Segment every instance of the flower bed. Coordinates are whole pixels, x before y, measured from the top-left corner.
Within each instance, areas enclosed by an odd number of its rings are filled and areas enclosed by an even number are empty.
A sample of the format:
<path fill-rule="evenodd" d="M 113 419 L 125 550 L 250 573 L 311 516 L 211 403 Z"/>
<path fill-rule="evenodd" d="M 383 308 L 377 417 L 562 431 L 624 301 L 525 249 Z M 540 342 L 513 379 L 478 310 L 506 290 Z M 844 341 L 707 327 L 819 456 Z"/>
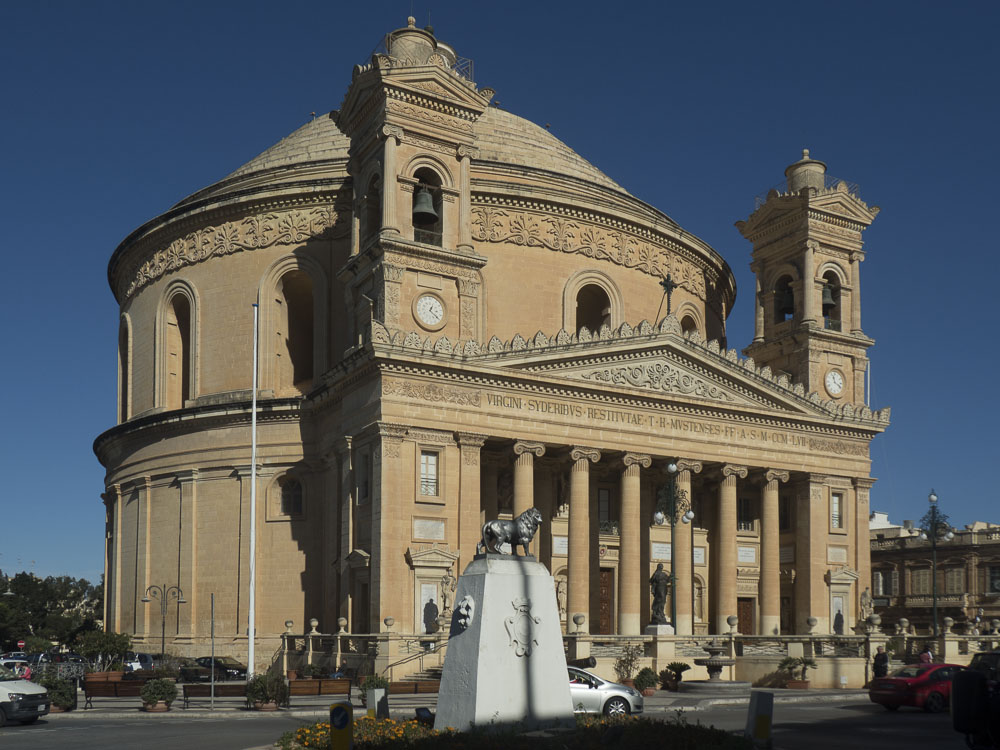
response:
<path fill-rule="evenodd" d="M 576 730 L 554 733 L 551 737 L 521 735 L 513 731 L 438 732 L 413 720 L 403 721 L 391 719 L 377 720 L 361 716 L 354 724 L 354 750 L 494 750 L 562 750 L 570 746 L 576 750 L 604 750 L 609 747 L 624 750 L 633 748 L 645 750 L 652 747 L 674 750 L 750 750 L 753 744 L 748 740 L 721 730 L 687 723 L 682 717 L 674 720 L 658 721 L 644 718 L 608 719 L 601 717 L 578 717 Z M 329 722 L 324 721 L 286 733 L 276 744 L 283 750 L 299 750 L 303 748 L 327 750 L 331 747 Z"/>

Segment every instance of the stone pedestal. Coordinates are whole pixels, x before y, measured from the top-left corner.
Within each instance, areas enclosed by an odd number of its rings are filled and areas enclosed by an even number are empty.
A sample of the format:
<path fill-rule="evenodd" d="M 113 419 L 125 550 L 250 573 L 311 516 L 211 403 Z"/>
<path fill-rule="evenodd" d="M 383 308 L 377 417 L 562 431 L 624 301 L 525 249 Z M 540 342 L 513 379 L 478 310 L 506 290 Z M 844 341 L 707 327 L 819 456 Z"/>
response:
<path fill-rule="evenodd" d="M 535 728 L 575 725 L 554 583 L 546 568 L 531 557 L 491 554 L 477 555 L 459 578 L 435 717 L 435 729 L 453 728 L 462 731 L 475 727 L 486 729 Z"/>

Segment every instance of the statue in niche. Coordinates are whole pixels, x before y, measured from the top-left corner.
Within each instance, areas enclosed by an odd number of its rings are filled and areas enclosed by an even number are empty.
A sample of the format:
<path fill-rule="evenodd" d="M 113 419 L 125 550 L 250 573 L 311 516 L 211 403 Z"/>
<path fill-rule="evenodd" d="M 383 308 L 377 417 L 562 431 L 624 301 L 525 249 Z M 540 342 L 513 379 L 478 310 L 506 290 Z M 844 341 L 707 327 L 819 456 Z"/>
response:
<path fill-rule="evenodd" d="M 567 615 L 567 599 L 568 595 L 567 588 L 567 579 L 563 576 L 558 576 L 555 583 L 556 587 L 556 596 L 560 615 L 560 619 L 565 620 Z"/>
<path fill-rule="evenodd" d="M 440 582 L 441 591 L 442 613 L 448 613 L 450 612 L 457 581 L 453 575 L 449 567 L 445 573 Z"/>
<path fill-rule="evenodd" d="M 663 625 L 667 624 L 667 619 L 664 613 L 665 604 L 671 581 L 669 575 L 664 571 L 662 563 L 658 563 L 656 569 L 649 582 L 653 599 L 651 609 L 651 624 L 656 625 Z"/>
<path fill-rule="evenodd" d="M 864 621 L 873 614 L 874 610 L 873 599 L 867 586 L 860 596 L 860 619 Z"/>

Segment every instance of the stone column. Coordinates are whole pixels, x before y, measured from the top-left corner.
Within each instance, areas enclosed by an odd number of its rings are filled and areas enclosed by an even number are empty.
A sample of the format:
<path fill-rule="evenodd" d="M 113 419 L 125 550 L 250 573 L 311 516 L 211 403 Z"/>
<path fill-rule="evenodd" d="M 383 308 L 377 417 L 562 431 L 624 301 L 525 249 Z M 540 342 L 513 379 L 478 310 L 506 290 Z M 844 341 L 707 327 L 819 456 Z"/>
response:
<path fill-rule="evenodd" d="M 457 578 L 472 560 L 476 552 L 476 546 L 481 537 L 480 510 L 480 489 L 481 485 L 480 466 L 480 453 L 487 436 L 481 434 L 458 432 L 455 436 L 459 445 L 461 457 L 458 523 L 458 541 L 459 557 L 455 574 Z"/>
<path fill-rule="evenodd" d="M 187 611 L 182 614 L 180 606 L 177 609 L 176 633 L 180 635 L 192 636 L 197 632 L 198 600 L 197 582 L 198 534 L 197 491 L 198 469 L 190 469 L 176 473 L 179 490 L 179 524 L 180 534 L 178 556 L 178 584 L 182 591 L 187 602 Z"/>
<path fill-rule="evenodd" d="M 114 632 L 121 632 L 121 599 L 122 595 L 121 578 L 122 516 L 122 490 L 120 484 L 114 484 L 109 487 L 104 499 L 108 506 L 111 527 L 109 531 L 113 544 L 111 551 L 112 559 L 106 563 L 108 571 L 105 580 L 105 623 L 113 624 Z"/>
<path fill-rule="evenodd" d="M 536 476 L 536 506 L 543 516 L 543 524 L 537 533 L 536 540 L 538 545 L 537 552 L 538 560 L 552 572 L 552 536 L 551 523 L 555 510 L 555 488 L 554 483 L 556 471 L 552 469 L 552 459 L 547 459 L 539 465 L 540 470 Z"/>
<path fill-rule="evenodd" d="M 759 635 L 780 634 L 780 580 L 779 541 L 780 537 L 779 524 L 779 482 L 788 482 L 789 472 L 771 469 L 765 472 L 762 493 L 761 518 L 761 553 L 759 591 L 760 601 Z"/>
<path fill-rule="evenodd" d="M 806 619 L 814 616 L 818 620 L 814 631 L 820 633 L 831 633 L 829 589 L 824 577 L 827 567 L 827 543 L 829 533 L 828 490 L 825 486 L 826 477 L 822 475 L 809 475 L 809 479 L 799 487 L 795 519 L 796 534 L 795 541 L 795 577 L 794 582 L 796 625 L 796 633 L 803 634 L 810 632 Z"/>
<path fill-rule="evenodd" d="M 862 333 L 861 320 L 861 305 L 860 282 L 860 258 L 854 257 L 851 262 L 852 278 L 851 303 L 851 333 Z"/>
<path fill-rule="evenodd" d="M 766 301 L 761 290 L 761 286 L 759 276 L 756 280 L 756 296 L 755 321 L 754 344 L 763 341 L 764 337 L 765 307 Z"/>
<path fill-rule="evenodd" d="M 582 613 L 587 619 L 581 630 L 589 633 L 590 591 L 590 558 L 589 465 L 600 460 L 600 451 L 591 448 L 575 447 L 570 452 L 570 457 L 573 462 L 570 478 L 570 501 L 568 555 L 568 587 L 567 608 L 568 622 L 572 622 L 573 614 Z"/>
<path fill-rule="evenodd" d="M 638 635 L 641 631 L 641 594 L 643 590 L 643 577 L 640 572 L 641 556 L 641 545 L 645 543 L 640 514 L 640 467 L 649 469 L 652 457 L 644 454 L 626 453 L 623 458 L 624 466 L 621 477 L 621 517 L 618 580 L 619 584 L 618 607 L 618 632 L 623 635 Z"/>
<path fill-rule="evenodd" d="M 471 225 L 471 195 L 470 164 L 472 156 L 478 154 L 478 149 L 461 144 L 456 151 L 460 161 L 459 203 L 458 250 L 471 253 L 474 249 L 472 244 Z"/>
<path fill-rule="evenodd" d="M 693 586 L 693 567 L 692 563 L 693 529 L 694 523 L 678 522 L 674 528 L 673 536 L 676 549 L 670 549 L 676 581 L 671 595 L 676 597 L 677 622 L 673 624 L 675 628 L 675 633 L 688 635 L 693 633 L 693 610 L 692 606 Z M 699 461 L 680 459 L 676 461 L 678 469 L 675 479 L 679 498 L 683 492 L 691 502 L 691 472 L 700 473 L 703 465 Z"/>
<path fill-rule="evenodd" d="M 717 549 L 716 568 L 713 572 L 713 580 L 712 587 L 715 593 L 714 634 L 729 633 L 727 618 L 737 614 L 737 576 L 736 553 L 737 519 L 737 478 L 746 478 L 748 471 L 746 466 L 727 464 L 722 467 L 723 477 L 719 491 L 715 545 Z"/>
<path fill-rule="evenodd" d="M 337 590 L 337 606 L 338 616 L 348 618 L 348 629 L 350 629 L 351 613 L 351 590 L 350 569 L 347 558 L 353 549 L 353 510 L 355 503 L 354 490 L 355 486 L 352 462 L 352 436 L 344 436 L 335 445 L 338 462 L 339 498 L 339 540 L 337 560 L 338 583 Z M 328 629 L 332 632 L 332 622 Z"/>
<path fill-rule="evenodd" d="M 848 516 L 848 525 L 854 532 L 855 568 L 859 574 L 858 593 L 854 606 L 859 606 L 859 600 L 860 592 L 872 585 L 871 562 L 871 544 L 867 521 L 870 511 L 869 503 L 870 499 L 870 489 L 874 483 L 873 478 L 854 478 L 855 501 L 853 518 Z M 967 579 L 966 590 L 970 590 L 972 583 Z"/>
<path fill-rule="evenodd" d="M 383 156 L 382 203 L 382 224 L 381 231 L 399 234 L 398 220 L 396 204 L 397 187 L 396 148 L 403 134 L 401 127 L 385 124 L 382 128 L 382 134 L 385 139 Z"/>
<path fill-rule="evenodd" d="M 802 323 L 817 325 L 815 297 L 815 282 L 814 251 L 818 245 L 814 240 L 807 240 L 804 254 L 802 283 L 803 287 L 803 306 Z"/>
<path fill-rule="evenodd" d="M 543 456 L 546 448 L 542 443 L 523 441 L 514 442 L 513 450 L 515 455 L 514 470 L 514 487 L 513 514 L 515 518 L 530 508 L 534 506 L 534 458 Z"/>

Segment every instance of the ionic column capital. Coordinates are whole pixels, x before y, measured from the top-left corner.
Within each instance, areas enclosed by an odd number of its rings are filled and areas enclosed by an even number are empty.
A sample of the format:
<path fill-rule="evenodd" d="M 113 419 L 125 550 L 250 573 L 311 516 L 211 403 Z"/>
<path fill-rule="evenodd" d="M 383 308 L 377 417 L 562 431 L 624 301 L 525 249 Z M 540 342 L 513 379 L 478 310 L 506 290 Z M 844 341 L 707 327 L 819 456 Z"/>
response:
<path fill-rule="evenodd" d="M 726 464 L 722 466 L 722 474 L 724 478 L 737 477 L 744 480 L 748 474 L 748 467 L 742 465 Z"/>
<path fill-rule="evenodd" d="M 764 475 L 765 481 L 769 484 L 776 481 L 785 482 L 789 481 L 790 473 L 784 470 L 768 469 Z"/>
<path fill-rule="evenodd" d="M 402 140 L 404 133 L 403 128 L 395 125 L 387 124 L 383 124 L 380 133 L 383 138 L 393 137 L 397 143 Z"/>
<path fill-rule="evenodd" d="M 652 459 L 650 455 L 630 452 L 626 452 L 623 457 L 623 463 L 626 468 L 630 467 L 634 465 L 638 465 L 647 470 L 652 465 Z"/>
<path fill-rule="evenodd" d="M 514 443 L 513 450 L 514 454 L 518 456 L 527 453 L 533 454 L 536 457 L 542 457 L 545 452 L 545 445 L 537 442 L 523 441 L 519 440 Z"/>
<path fill-rule="evenodd" d="M 690 471 L 696 473 L 700 473 L 703 468 L 703 464 L 701 461 L 690 459 L 678 459 L 674 462 L 678 469 L 678 473 L 686 471 Z"/>
<path fill-rule="evenodd" d="M 600 451 L 594 448 L 576 446 L 571 449 L 569 454 L 572 461 L 577 462 L 583 459 L 587 459 L 592 463 L 596 463 L 600 461 L 601 455 Z"/>

